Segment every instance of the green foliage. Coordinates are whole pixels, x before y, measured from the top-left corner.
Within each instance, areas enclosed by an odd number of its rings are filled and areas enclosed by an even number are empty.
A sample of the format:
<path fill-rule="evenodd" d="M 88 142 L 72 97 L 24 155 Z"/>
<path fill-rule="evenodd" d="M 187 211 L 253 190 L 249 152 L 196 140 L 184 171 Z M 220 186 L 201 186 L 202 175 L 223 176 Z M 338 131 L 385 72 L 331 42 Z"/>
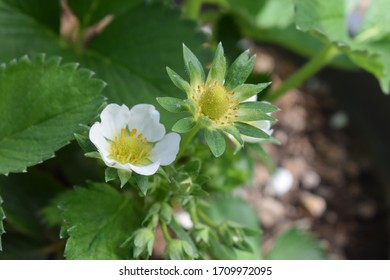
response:
<path fill-rule="evenodd" d="M 7 218 L 7 223 L 15 230 L 29 237 L 42 241 L 45 237 L 45 232 L 42 226 L 43 220 L 40 212 L 42 208 L 48 204 L 50 200 L 54 198 L 57 194 L 63 190 L 63 186 L 54 177 L 35 168 L 32 168 L 28 173 L 18 174 L 10 174 L 8 177 L 0 176 L 0 194 L 4 201 L 3 208 Z"/>
<path fill-rule="evenodd" d="M 71 1 L 69 5 L 80 19 L 83 27 L 95 23 L 110 13 L 116 14 L 114 20 L 97 36 L 92 39 L 85 47 L 80 49 L 73 45 L 68 45 L 58 34 L 59 10 L 58 3 L 48 5 L 45 0 L 40 0 L 33 2 L 25 0 L 16 2 L 12 1 L 0 1 L 0 61 L 6 61 L 18 56 L 40 52 L 44 52 L 50 55 L 61 55 L 65 61 L 78 61 L 82 66 L 93 70 L 110 85 L 105 92 L 109 102 L 124 103 L 130 106 L 140 103 L 149 103 L 157 105 L 155 98 L 159 96 L 176 96 L 175 91 L 166 76 L 164 69 L 168 65 L 177 69 L 182 68 L 180 54 L 182 41 L 193 49 L 205 59 L 207 52 L 201 50 L 200 46 L 204 40 L 203 36 L 195 32 L 195 24 L 179 18 L 179 13 L 161 5 L 148 5 L 140 1 Z M 163 122 L 168 128 L 178 119 L 173 115 L 161 112 Z M 34 12 L 38 6 L 45 7 L 44 12 Z M 48 14 L 50 21 L 44 19 Z"/>
<path fill-rule="evenodd" d="M 115 190 L 111 186 L 104 184 L 89 184 L 87 188 L 76 187 L 73 191 L 70 191 L 62 195 L 59 200 L 59 207 L 61 210 L 65 228 L 69 236 L 65 250 L 65 257 L 69 259 L 126 259 L 128 256 L 128 250 L 120 246 L 134 231 L 140 224 L 140 218 L 137 214 L 135 203 Z"/>
<path fill-rule="evenodd" d="M 267 254 L 266 258 L 270 260 L 305 260 L 326 259 L 325 254 L 320 242 L 316 239 L 309 233 L 305 231 L 301 230 L 297 228 L 291 228 L 285 232 L 280 235 L 275 242 L 269 253 Z"/>
<path fill-rule="evenodd" d="M 81 130 L 80 124 L 92 122 L 103 102 L 103 97 L 99 95 L 104 86 L 102 81 L 92 78 L 93 73 L 84 69 L 77 69 L 77 64 L 61 64 L 59 58 L 47 58 L 41 54 L 31 59 L 26 56 L 18 60 L 14 60 L 0 68 L 0 117 L 3 121 L 0 131 L 0 174 L 25 171 L 26 167 L 34 165 L 53 156 L 55 151 L 67 144 L 73 137 L 73 133 Z"/>
<path fill-rule="evenodd" d="M 1 206 L 3 202 L 2 198 L 1 197 L 0 195 L 0 251 L 2 251 L 2 246 L 1 235 L 4 234 L 5 230 L 4 229 L 3 220 L 5 219 L 5 215 L 2 207 Z"/>
<path fill-rule="evenodd" d="M 373 1 L 369 7 L 358 32 L 352 37 L 349 36 L 347 29 L 347 17 L 350 10 L 350 1 L 346 0 L 341 1 L 335 0 L 330 1 L 326 0 L 305 1 L 301 0 L 294 0 L 296 11 L 296 19 L 297 27 L 304 31 L 310 32 L 324 40 L 337 46 L 339 52 L 346 54 L 352 61 L 362 68 L 373 74 L 379 80 L 383 91 L 386 93 L 390 92 L 390 54 L 387 47 L 390 36 L 390 31 L 388 27 L 388 15 L 384 11 L 385 7 L 390 5 L 390 0 Z"/>
<path fill-rule="evenodd" d="M 226 222 L 228 220 L 236 223 L 242 227 L 250 228 L 254 234 L 250 237 L 246 236 L 245 240 L 248 244 L 252 252 L 248 252 L 238 249 L 234 249 L 230 246 L 225 246 L 215 240 L 211 244 L 210 254 L 213 258 L 220 259 L 260 259 L 262 258 L 260 250 L 261 238 L 260 226 L 257 217 L 255 210 L 248 205 L 248 203 L 241 199 L 236 197 L 228 196 L 214 199 L 209 202 L 209 207 L 205 209 L 207 216 L 217 224 Z"/>
<path fill-rule="evenodd" d="M 141 228 L 137 230 L 122 244 L 122 248 L 130 245 L 133 251 L 133 258 L 136 259 L 142 257 L 147 258 L 152 255 L 153 248 L 155 237 L 154 232 L 152 232 L 150 228 Z"/>

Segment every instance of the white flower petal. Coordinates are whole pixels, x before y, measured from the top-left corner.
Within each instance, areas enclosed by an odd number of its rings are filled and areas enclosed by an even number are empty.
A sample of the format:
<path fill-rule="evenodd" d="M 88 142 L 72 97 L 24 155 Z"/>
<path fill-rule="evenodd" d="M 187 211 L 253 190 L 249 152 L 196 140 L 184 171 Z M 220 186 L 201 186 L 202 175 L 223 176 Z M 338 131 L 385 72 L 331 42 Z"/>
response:
<path fill-rule="evenodd" d="M 102 112 L 100 116 L 101 120 L 100 124 L 101 126 L 101 131 L 103 134 L 103 136 L 109 139 L 112 139 L 119 134 L 122 128 L 125 128 L 129 118 L 130 118 L 130 111 L 126 105 L 109 104 Z"/>
<path fill-rule="evenodd" d="M 159 122 L 160 118 L 160 115 L 153 105 L 145 104 L 140 104 L 133 107 L 130 111 L 130 116 L 127 123 L 128 127 L 130 130 L 134 128 L 145 137 L 146 137 L 149 142 L 154 142 L 158 141 L 164 137 L 165 133 L 165 127 Z"/>
<path fill-rule="evenodd" d="M 107 166 L 129 171 L 133 171 L 141 175 L 149 176 L 155 174 L 161 165 L 168 165 L 174 161 L 179 150 L 180 136 L 175 133 L 171 133 L 165 136 L 165 127 L 159 122 L 160 115 L 153 105 L 143 104 L 134 106 L 130 111 L 126 105 L 120 106 L 116 104 L 110 104 L 101 112 L 101 122 L 96 122 L 91 128 L 89 134 L 90 140 L 97 148 L 103 160 Z M 144 159 L 152 162 L 147 165 L 135 165 L 131 163 L 121 163 L 115 160 L 110 157 L 110 148 L 111 144 L 109 140 L 114 141 L 121 133 L 123 128 L 133 129 L 137 129 L 137 134 L 142 133 L 149 143 L 156 143 L 151 152 L 150 157 Z"/>
<path fill-rule="evenodd" d="M 102 123 L 96 122 L 91 128 L 89 132 L 89 137 L 92 143 L 96 146 L 102 157 L 104 157 L 108 156 L 110 144 L 109 143 L 104 136 L 104 130 L 101 124 Z"/>
<path fill-rule="evenodd" d="M 175 159 L 178 152 L 179 151 L 180 137 L 177 133 L 169 133 L 161 140 L 157 143 L 152 151 L 151 156 L 151 158 L 150 158 L 153 162 L 158 161 L 164 166 L 171 164 Z"/>
<path fill-rule="evenodd" d="M 148 176 L 152 175 L 156 173 L 160 166 L 160 163 L 158 162 L 153 162 L 152 164 L 141 166 L 137 166 L 130 164 L 128 164 L 124 165 L 130 167 L 130 169 L 137 173 L 141 175 Z"/>

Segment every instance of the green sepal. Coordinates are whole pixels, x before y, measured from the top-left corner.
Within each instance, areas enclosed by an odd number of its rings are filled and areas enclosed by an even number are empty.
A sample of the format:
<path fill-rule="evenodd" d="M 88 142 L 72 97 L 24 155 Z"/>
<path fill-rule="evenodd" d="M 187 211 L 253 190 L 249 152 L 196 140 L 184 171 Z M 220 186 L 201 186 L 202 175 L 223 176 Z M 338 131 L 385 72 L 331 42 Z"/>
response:
<path fill-rule="evenodd" d="M 3 221 L 5 218 L 5 214 L 1 206 L 3 202 L 2 198 L 1 197 L 0 195 L 0 251 L 2 251 L 2 246 L 1 235 L 5 233 L 4 227 L 3 225 Z"/>
<path fill-rule="evenodd" d="M 167 72 L 171 80 L 176 87 L 182 90 L 188 94 L 190 93 L 191 89 L 191 88 L 188 82 L 183 79 L 180 75 L 175 72 L 175 71 L 168 67 L 166 67 Z"/>
<path fill-rule="evenodd" d="M 241 108 L 239 105 L 240 109 L 238 112 L 238 117 L 235 119 L 240 122 L 254 121 L 258 121 L 262 120 L 269 121 L 272 123 L 276 122 L 276 119 L 273 117 L 259 110 L 255 109 L 245 108 Z"/>
<path fill-rule="evenodd" d="M 188 232 L 184 230 L 180 224 L 179 225 L 175 218 L 174 217 L 171 221 L 171 222 L 169 225 L 170 229 L 173 230 L 177 237 L 187 242 L 191 247 L 191 256 L 192 258 L 196 258 L 199 256 L 197 248 L 192 239 L 188 233 Z"/>
<path fill-rule="evenodd" d="M 86 157 L 98 159 L 102 159 L 100 153 L 96 151 L 92 152 L 89 152 L 84 154 Z"/>
<path fill-rule="evenodd" d="M 179 133 L 186 133 L 190 131 L 196 124 L 196 122 L 194 122 L 193 118 L 189 117 L 187 118 L 185 118 L 181 119 L 174 124 L 172 128 L 172 131 Z"/>
<path fill-rule="evenodd" d="M 238 143 L 241 147 L 244 145 L 244 141 L 242 140 L 241 135 L 239 131 L 236 127 L 232 126 L 227 126 L 229 127 L 224 128 L 224 131 L 228 134 L 234 137 L 234 139 L 236 139 Z"/>
<path fill-rule="evenodd" d="M 164 202 L 161 204 L 160 215 L 160 220 L 168 225 L 171 221 L 174 213 L 172 208 L 168 203 Z"/>
<path fill-rule="evenodd" d="M 276 106 L 268 102 L 260 101 L 258 102 L 244 102 L 239 104 L 240 109 L 241 108 L 256 109 L 261 111 L 265 113 L 271 113 L 279 111 L 279 108 Z"/>
<path fill-rule="evenodd" d="M 229 91 L 244 83 L 252 71 L 256 59 L 255 55 L 250 58 L 249 57 L 249 51 L 245 51 L 237 58 L 229 68 L 226 75 L 225 84 L 226 89 Z"/>
<path fill-rule="evenodd" d="M 209 246 L 210 235 L 212 234 L 211 231 L 210 227 L 207 226 L 203 224 L 199 223 L 194 226 L 194 228 L 191 233 L 196 243 L 201 246 Z"/>
<path fill-rule="evenodd" d="M 185 64 L 185 67 L 188 72 L 190 78 L 190 82 L 191 86 L 199 84 L 205 79 L 205 75 L 203 67 L 197 57 L 193 54 L 191 50 L 183 44 L 183 56 Z"/>
<path fill-rule="evenodd" d="M 239 102 L 244 101 L 257 94 L 266 88 L 272 83 L 268 82 L 267 83 L 251 84 L 240 84 L 231 90 L 234 92 L 234 96 Z"/>
<path fill-rule="evenodd" d="M 188 111 L 188 109 L 187 105 L 184 100 L 178 98 L 170 97 L 160 97 L 156 98 L 157 102 L 165 109 L 170 112 L 176 113 Z"/>
<path fill-rule="evenodd" d="M 79 145 L 82 149 L 83 151 L 87 153 L 92 152 L 97 150 L 95 146 L 90 140 L 89 138 L 84 135 L 76 133 L 75 132 L 74 136 Z"/>
<path fill-rule="evenodd" d="M 128 183 L 131 178 L 133 174 L 133 172 L 131 171 L 121 169 L 117 169 L 117 174 L 120 180 L 120 187 L 123 188 L 126 183 Z"/>
<path fill-rule="evenodd" d="M 235 127 L 239 130 L 241 134 L 252 137 L 266 139 L 268 139 L 272 137 L 265 132 L 258 128 L 248 124 L 247 123 L 237 122 L 236 124 L 235 122 Z"/>
<path fill-rule="evenodd" d="M 207 84 L 211 81 L 215 82 L 217 80 L 218 84 L 222 84 L 224 80 L 226 72 L 226 59 L 224 55 L 224 52 L 223 47 L 221 43 L 219 43 L 210 69 L 208 75 L 206 83 Z"/>
<path fill-rule="evenodd" d="M 118 173 L 117 169 L 109 167 L 108 166 L 105 170 L 105 181 L 106 183 L 110 181 L 112 181 L 118 178 Z"/>
<path fill-rule="evenodd" d="M 213 124 L 213 123 L 210 119 L 206 117 L 200 116 L 198 119 L 198 121 L 202 126 L 207 128 L 212 126 Z"/>
<path fill-rule="evenodd" d="M 276 168 L 276 164 L 274 160 L 269 156 L 259 143 L 249 143 L 245 146 L 248 147 L 256 153 L 256 155 L 258 155 L 261 160 L 265 165 L 270 173 L 271 174 L 273 174 Z"/>
<path fill-rule="evenodd" d="M 154 233 L 153 232 L 150 228 L 141 228 L 137 230 L 134 233 L 122 243 L 120 247 L 123 248 L 129 246 L 133 248 L 133 258 L 138 259 L 136 258 L 144 257 L 145 259 L 151 256 L 152 254 L 155 237 Z"/>
<path fill-rule="evenodd" d="M 148 177 L 146 176 L 141 175 L 136 173 L 133 174 L 137 185 L 143 196 L 145 196 L 147 192 L 149 184 Z"/>
<path fill-rule="evenodd" d="M 205 133 L 205 140 L 214 156 L 217 157 L 221 156 L 224 152 L 226 147 L 226 142 L 224 137 L 219 131 L 206 129 L 204 135 Z"/>
<path fill-rule="evenodd" d="M 183 170 L 189 174 L 192 175 L 198 175 L 200 171 L 201 167 L 201 160 L 197 159 L 194 159 L 188 162 L 183 166 Z"/>
<path fill-rule="evenodd" d="M 158 201 L 151 206 L 150 207 L 142 223 L 143 224 L 149 223 L 152 222 L 152 226 L 154 227 L 157 226 L 158 222 L 158 219 L 154 222 L 153 219 L 153 217 L 157 216 L 157 219 L 158 217 L 158 214 L 161 208 L 161 205 Z"/>

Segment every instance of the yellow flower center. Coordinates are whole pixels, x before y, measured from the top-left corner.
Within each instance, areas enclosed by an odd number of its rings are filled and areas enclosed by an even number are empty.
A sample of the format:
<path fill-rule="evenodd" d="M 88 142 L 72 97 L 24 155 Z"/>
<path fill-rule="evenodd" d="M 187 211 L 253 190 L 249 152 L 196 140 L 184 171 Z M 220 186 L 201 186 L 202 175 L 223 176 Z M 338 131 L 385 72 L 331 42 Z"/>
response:
<path fill-rule="evenodd" d="M 200 96 L 199 103 L 202 113 L 206 116 L 213 120 L 218 119 L 222 117 L 228 112 L 229 108 L 229 99 L 226 91 L 223 85 L 218 84 L 207 88 L 205 92 Z"/>
<path fill-rule="evenodd" d="M 133 128 L 130 132 L 124 128 L 121 129 L 121 134 L 112 140 L 110 150 L 110 157 L 118 162 L 122 164 L 130 163 L 136 165 L 140 165 L 149 163 L 150 153 L 153 147 L 149 144 L 146 138 L 141 134 L 137 134 L 137 130 Z"/>

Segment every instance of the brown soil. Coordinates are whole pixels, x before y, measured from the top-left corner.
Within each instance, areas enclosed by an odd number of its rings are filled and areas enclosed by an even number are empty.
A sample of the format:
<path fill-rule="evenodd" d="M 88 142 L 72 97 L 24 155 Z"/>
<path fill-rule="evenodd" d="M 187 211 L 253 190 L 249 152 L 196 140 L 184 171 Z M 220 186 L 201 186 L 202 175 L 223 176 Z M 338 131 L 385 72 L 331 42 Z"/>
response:
<path fill-rule="evenodd" d="M 388 244 L 386 224 L 387 214 L 372 157 L 370 150 L 351 123 L 355 121 L 347 114 L 333 96 L 333 85 L 322 80 L 320 75 L 309 80 L 301 91 L 292 90 L 276 102 L 282 111 L 273 114 L 279 121 L 274 127 L 274 136 L 281 141 L 281 146 L 267 145 L 266 149 L 278 165 L 290 170 L 294 178 L 293 188 L 282 196 L 271 195 L 265 188 L 269 173 L 263 165 L 257 166 L 254 188 L 248 188 L 248 199 L 257 210 L 264 232 L 264 251 L 268 251 L 276 236 L 292 225 L 297 225 L 313 232 L 324 243 L 331 259 L 386 259 Z M 300 62 L 288 55 L 269 47 L 257 47 L 259 65 L 255 65 L 257 70 L 271 72 L 275 87 L 279 82 L 294 71 Z"/>

